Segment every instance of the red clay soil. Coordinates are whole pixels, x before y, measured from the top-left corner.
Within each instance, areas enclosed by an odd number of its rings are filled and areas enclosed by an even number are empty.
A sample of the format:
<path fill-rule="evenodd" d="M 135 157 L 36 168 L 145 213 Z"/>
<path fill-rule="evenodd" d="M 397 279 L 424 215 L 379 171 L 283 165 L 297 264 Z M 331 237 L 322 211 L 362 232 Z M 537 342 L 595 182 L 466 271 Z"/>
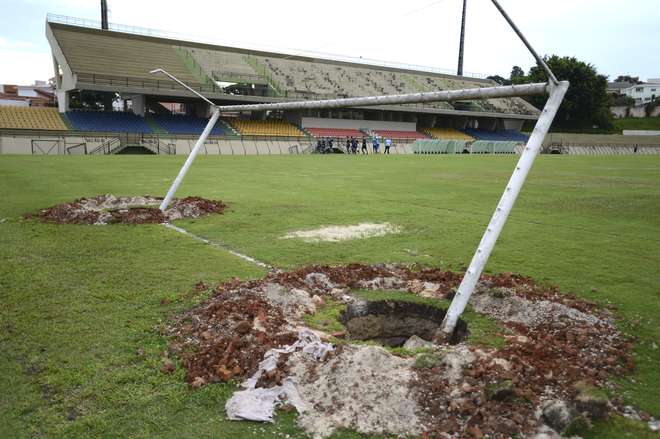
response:
<path fill-rule="evenodd" d="M 460 387 L 460 394 L 450 397 L 451 388 L 438 368 L 420 370 L 414 385 L 417 391 L 418 402 L 431 421 L 426 424 L 434 426 L 428 432 L 430 437 L 440 437 L 442 433 L 462 433 L 462 437 L 479 438 L 486 436 L 494 438 L 505 438 L 532 433 L 538 426 L 534 413 L 541 401 L 542 397 L 573 401 L 577 393 L 576 384 L 586 383 L 597 388 L 606 387 L 608 376 L 629 373 L 635 368 L 631 359 L 632 341 L 620 336 L 609 327 L 585 325 L 581 326 L 559 327 L 548 325 L 529 330 L 521 325 L 506 325 L 525 337 L 512 337 L 502 349 L 498 350 L 497 357 L 507 360 L 512 367 L 508 371 L 486 359 L 478 360 L 463 372 L 465 384 Z M 511 390 L 499 398 L 488 397 L 487 387 L 507 381 L 511 382 Z M 544 395 L 547 389 L 552 389 L 552 395 Z"/>
<path fill-rule="evenodd" d="M 174 199 L 166 211 L 162 213 L 157 206 L 163 198 L 146 196 L 142 197 L 115 197 L 111 195 L 99 195 L 94 197 L 77 199 L 72 202 L 61 204 L 44 209 L 36 213 L 25 214 L 23 218 L 34 218 L 46 223 L 67 224 L 157 224 L 182 218 L 197 217 L 210 214 L 221 214 L 227 206 L 220 201 L 210 200 L 199 197 L 188 197 L 181 199 Z"/>
<path fill-rule="evenodd" d="M 42 210 L 37 213 L 29 213 L 24 215 L 24 218 L 29 219 L 34 218 L 46 223 L 65 224 L 94 224 L 99 220 L 100 212 L 96 211 L 82 209 L 81 202 L 85 199 L 78 199 L 70 203 L 65 203 L 53 206 Z"/>
<path fill-rule="evenodd" d="M 616 331 L 612 325 L 599 324 L 551 322 L 534 328 L 512 323 L 500 323 L 508 329 L 506 345 L 489 356 L 480 357 L 464 370 L 459 395 L 443 376 L 443 365 L 417 371 L 417 377 L 412 386 L 423 412 L 424 424 L 431 427 L 425 437 L 442 437 L 442 432 L 469 438 L 493 437 L 502 438 L 531 433 L 540 425 L 534 414 L 542 399 L 551 397 L 571 401 L 577 392 L 575 384 L 583 381 L 601 389 L 607 386 L 609 376 L 629 373 L 634 367 L 631 355 L 633 342 Z M 407 281 L 417 280 L 437 283 L 448 291 L 459 286 L 463 273 L 431 269 L 416 271 L 404 266 L 350 264 L 345 266 L 318 265 L 302 267 L 289 272 L 270 273 L 264 280 L 243 283 L 236 279 L 216 287 L 211 298 L 188 312 L 173 325 L 171 332 L 175 339 L 172 345 L 179 354 L 186 369 L 186 381 L 197 387 L 209 382 L 226 381 L 232 378 L 240 381 L 254 373 L 266 350 L 293 342 L 297 335 L 286 330 L 286 316 L 257 293 L 259 287 L 267 282 L 275 282 L 286 287 L 306 289 L 322 296 L 330 293 L 321 286 L 310 286 L 305 277 L 311 273 L 323 273 L 339 288 L 356 287 L 360 281 L 392 277 Z M 489 288 L 508 288 L 515 294 L 532 301 L 549 300 L 599 317 L 610 318 L 611 312 L 590 302 L 561 294 L 556 288 L 538 285 L 528 277 L 506 273 L 495 275 L 484 275 L 481 284 Z M 511 381 L 511 388 L 497 396 L 490 395 L 489 386 L 504 381 Z M 287 372 L 280 368 L 278 376 L 266 377 L 266 381 L 279 382 Z M 495 357 L 508 361 L 508 370 L 491 360 Z"/>
<path fill-rule="evenodd" d="M 225 382 L 233 378 L 239 381 L 255 373 L 267 350 L 292 343 L 297 339 L 297 334 L 284 329 L 286 323 L 281 311 L 255 295 L 219 286 L 212 299 L 186 313 L 175 323 L 170 332 L 177 340 L 170 346 L 182 357 L 182 364 L 186 370 L 186 381 L 196 387 L 211 382 Z M 280 377 L 271 377 L 279 382 L 284 374 Z"/>

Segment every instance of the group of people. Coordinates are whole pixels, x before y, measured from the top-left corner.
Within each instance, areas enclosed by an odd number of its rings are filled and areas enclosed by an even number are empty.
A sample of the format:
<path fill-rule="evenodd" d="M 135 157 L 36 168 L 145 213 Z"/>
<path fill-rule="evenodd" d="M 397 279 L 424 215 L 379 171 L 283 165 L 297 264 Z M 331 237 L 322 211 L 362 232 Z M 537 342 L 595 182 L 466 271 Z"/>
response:
<path fill-rule="evenodd" d="M 361 143 L 361 154 L 369 154 L 367 137 L 362 136 L 361 140 L 353 136 L 350 137 L 346 137 L 345 144 L 345 152 L 348 154 L 358 154 L 358 148 Z M 318 153 L 324 154 L 333 153 L 335 139 L 330 137 L 326 138 L 318 138 L 316 148 Z M 377 136 L 373 136 L 371 142 L 372 150 L 371 154 L 378 154 L 382 140 Z M 390 148 L 393 146 L 391 138 L 386 138 L 383 143 L 384 147 L 383 154 L 390 154 Z"/>

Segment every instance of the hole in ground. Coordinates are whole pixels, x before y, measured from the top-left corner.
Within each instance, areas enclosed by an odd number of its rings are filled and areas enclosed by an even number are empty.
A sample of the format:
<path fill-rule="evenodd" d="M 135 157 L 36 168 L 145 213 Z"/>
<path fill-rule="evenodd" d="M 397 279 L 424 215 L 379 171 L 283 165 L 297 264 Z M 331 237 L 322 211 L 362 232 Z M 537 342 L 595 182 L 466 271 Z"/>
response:
<path fill-rule="evenodd" d="M 413 334 L 427 341 L 438 341 L 446 310 L 423 304 L 404 301 L 388 300 L 382 301 L 360 301 L 349 305 L 340 317 L 340 321 L 345 325 L 350 339 L 361 340 L 372 340 L 389 347 L 401 347 Z M 455 344 L 461 342 L 467 337 L 468 333 L 467 323 L 460 318 L 448 343 Z"/>

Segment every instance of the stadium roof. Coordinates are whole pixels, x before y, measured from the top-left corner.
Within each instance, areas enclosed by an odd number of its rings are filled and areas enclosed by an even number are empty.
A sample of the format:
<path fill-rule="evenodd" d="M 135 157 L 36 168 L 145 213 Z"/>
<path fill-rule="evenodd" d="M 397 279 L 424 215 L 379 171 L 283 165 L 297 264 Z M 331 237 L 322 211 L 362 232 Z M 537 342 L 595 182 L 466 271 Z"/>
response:
<path fill-rule="evenodd" d="M 413 68 L 413 66 L 373 64 L 351 60 L 337 60 L 297 54 L 288 54 L 236 47 L 232 47 L 147 35 L 137 29 L 113 25 L 109 31 L 96 28 L 96 22 L 49 15 L 46 26 L 46 34 L 54 56 L 62 72 L 57 82 L 59 91 L 80 89 L 118 92 L 177 98 L 189 97 L 190 93 L 172 81 L 153 76 L 149 72 L 156 68 L 163 68 L 212 99 L 225 103 L 268 102 L 406 93 L 492 86 L 493 82 L 487 79 L 463 77 Z M 417 104 L 381 107 L 386 110 L 489 117 L 537 119 L 539 111 L 519 97 L 465 102 Z M 226 88 L 228 84 L 242 84 L 242 86 Z"/>

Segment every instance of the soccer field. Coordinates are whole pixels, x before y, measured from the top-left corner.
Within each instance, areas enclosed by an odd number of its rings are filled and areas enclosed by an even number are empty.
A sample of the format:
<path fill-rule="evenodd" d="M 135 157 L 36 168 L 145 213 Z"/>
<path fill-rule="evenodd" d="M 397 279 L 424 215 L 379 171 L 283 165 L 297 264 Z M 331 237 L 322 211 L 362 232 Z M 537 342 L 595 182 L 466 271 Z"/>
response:
<path fill-rule="evenodd" d="M 300 435 L 290 414 L 281 415 L 275 426 L 226 422 L 223 407 L 234 386 L 213 384 L 194 391 L 183 381 L 183 369 L 170 376 L 158 371 L 168 341 L 161 333 L 170 316 L 203 299 L 189 294 L 196 281 L 213 283 L 233 277 L 245 279 L 263 276 L 264 270 L 216 247 L 206 245 L 159 225 L 59 226 L 20 219 L 23 214 L 80 197 L 109 193 L 117 195 L 164 195 L 184 158 L 140 156 L 76 157 L 1 157 L 0 162 L 0 437 L 276 437 Z M 517 156 L 342 156 L 198 157 L 178 194 L 222 200 L 230 206 L 224 214 L 176 222 L 185 230 L 282 269 L 311 263 L 386 262 L 416 263 L 458 269 L 467 265 L 513 168 Z M 616 307 L 620 328 L 637 337 L 635 375 L 619 379 L 620 390 L 630 403 L 660 418 L 660 156 L 541 156 L 536 163 L 487 266 L 487 271 L 520 273 L 560 287 L 561 291 Z M 388 222 L 402 229 L 398 234 L 360 240 L 316 243 L 280 238 L 289 232 L 327 225 L 349 225 Z M 623 419 L 615 419 L 586 433 L 584 437 L 652 437 L 651 432 Z M 345 431 L 334 437 L 355 437 Z"/>

